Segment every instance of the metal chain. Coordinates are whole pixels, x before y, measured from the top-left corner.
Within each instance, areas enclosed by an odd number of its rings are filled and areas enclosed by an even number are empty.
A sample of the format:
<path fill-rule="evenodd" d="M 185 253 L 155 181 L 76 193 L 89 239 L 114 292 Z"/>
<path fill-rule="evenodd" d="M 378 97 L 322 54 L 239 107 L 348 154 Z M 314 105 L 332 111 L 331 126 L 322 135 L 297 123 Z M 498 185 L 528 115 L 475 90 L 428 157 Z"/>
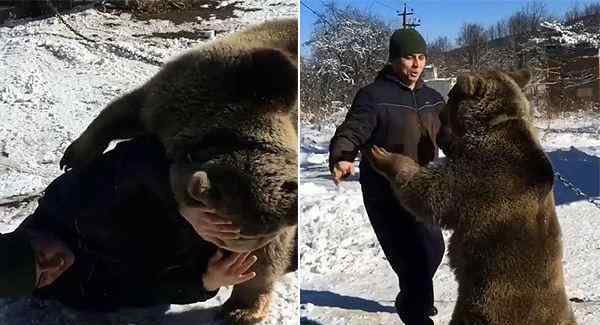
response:
<path fill-rule="evenodd" d="M 584 198 L 587 200 L 597 208 L 600 209 L 600 199 L 596 199 L 585 193 L 557 171 L 554 172 L 554 173 L 556 177 L 560 180 L 563 185 L 572 191 L 580 197 Z"/>
<path fill-rule="evenodd" d="M 114 50 L 113 53 L 118 55 L 120 51 L 123 52 L 131 58 L 132 58 L 145 63 L 157 66 L 162 66 L 163 62 L 154 58 L 148 56 L 141 53 L 137 53 L 130 49 L 102 40 L 95 40 L 87 37 L 78 32 L 76 29 L 66 22 L 56 7 L 52 4 L 51 0 L 46 0 L 46 2 L 50 8 L 54 11 L 55 15 L 60 21 L 64 25 L 72 32 L 76 35 L 80 37 L 84 40 L 94 44 L 97 44 L 105 46 Z"/>

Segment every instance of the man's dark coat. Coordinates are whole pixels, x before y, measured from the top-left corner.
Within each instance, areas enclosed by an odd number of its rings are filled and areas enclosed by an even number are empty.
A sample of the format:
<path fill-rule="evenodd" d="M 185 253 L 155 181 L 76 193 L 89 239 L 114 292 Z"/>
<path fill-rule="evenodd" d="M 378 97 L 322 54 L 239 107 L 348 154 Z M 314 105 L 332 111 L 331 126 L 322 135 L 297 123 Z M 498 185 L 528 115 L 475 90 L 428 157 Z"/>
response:
<path fill-rule="evenodd" d="M 126 306 L 135 307 L 174 303 L 183 304 L 206 300 L 214 296 L 217 292 L 208 292 L 203 288 L 202 277 L 206 270 L 207 262 L 216 250 L 215 246 L 201 239 L 178 211 L 169 183 L 169 163 L 159 142 L 152 138 L 142 138 L 120 143 L 113 149 L 85 168 L 70 171 L 60 176 L 49 185 L 40 201 L 37 210 L 18 227 L 48 231 L 58 236 L 74 251 L 75 263 L 51 285 L 34 291 L 34 296 L 56 299 L 70 306 L 107 311 Z"/>
<path fill-rule="evenodd" d="M 386 66 L 379 74 L 374 82 L 359 90 L 349 111 L 344 122 L 338 127 L 334 136 L 330 142 L 330 169 L 339 161 L 353 161 L 360 149 L 370 148 L 373 144 L 382 147 L 391 152 L 400 153 L 410 157 L 422 165 L 427 163 L 437 157 L 437 147 L 435 141 L 440 125 L 438 113 L 444 103 L 443 97 L 436 91 L 426 86 L 420 79 L 413 91 L 396 77 L 390 66 Z M 389 183 L 381 176 L 375 172 L 367 161 L 363 159 L 360 164 L 360 179 L 361 183 L 389 189 Z"/>

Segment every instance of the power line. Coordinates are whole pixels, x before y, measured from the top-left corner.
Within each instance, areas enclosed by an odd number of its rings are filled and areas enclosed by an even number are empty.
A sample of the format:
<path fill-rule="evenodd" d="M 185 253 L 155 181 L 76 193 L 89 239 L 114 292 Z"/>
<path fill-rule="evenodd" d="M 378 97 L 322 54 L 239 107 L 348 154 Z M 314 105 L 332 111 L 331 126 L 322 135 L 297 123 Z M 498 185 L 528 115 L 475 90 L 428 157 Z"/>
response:
<path fill-rule="evenodd" d="M 368 7 L 367 12 L 370 13 L 371 13 L 371 10 L 373 5 L 375 1 L 376 0 L 371 0 L 371 1 Z"/>
<path fill-rule="evenodd" d="M 411 9 L 411 11 L 409 12 L 407 12 L 406 3 L 404 3 L 404 7 L 402 12 L 398 11 L 397 12 L 398 16 L 402 16 L 403 18 L 402 28 L 413 28 L 419 26 L 421 25 L 418 23 L 408 23 L 407 20 L 408 16 L 416 14 L 413 12 L 415 11 Z M 416 21 L 420 23 L 420 19 Z"/>
<path fill-rule="evenodd" d="M 334 26 L 325 19 L 325 17 L 320 14 L 309 6 L 303 1 L 300 1 L 301 5 L 302 5 L 308 9 L 310 11 L 316 16 L 322 20 L 326 23 L 331 27 L 333 28 Z"/>
<path fill-rule="evenodd" d="M 375 0 L 373 1 L 380 5 L 387 8 L 392 10 L 397 11 L 397 9 L 390 6 L 379 1 Z"/>

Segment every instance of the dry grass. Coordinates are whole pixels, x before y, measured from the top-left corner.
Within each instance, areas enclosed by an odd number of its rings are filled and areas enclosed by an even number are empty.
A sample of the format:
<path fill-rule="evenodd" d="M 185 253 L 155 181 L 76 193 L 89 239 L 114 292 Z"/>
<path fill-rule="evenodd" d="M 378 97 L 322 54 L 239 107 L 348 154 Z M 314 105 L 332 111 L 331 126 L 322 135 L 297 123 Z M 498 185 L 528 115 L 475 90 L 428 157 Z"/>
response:
<path fill-rule="evenodd" d="M 130 0 L 128 3 L 128 9 L 136 13 L 143 14 L 156 14 L 174 10 L 184 10 L 193 8 L 193 5 L 198 1 L 190 0 Z"/>

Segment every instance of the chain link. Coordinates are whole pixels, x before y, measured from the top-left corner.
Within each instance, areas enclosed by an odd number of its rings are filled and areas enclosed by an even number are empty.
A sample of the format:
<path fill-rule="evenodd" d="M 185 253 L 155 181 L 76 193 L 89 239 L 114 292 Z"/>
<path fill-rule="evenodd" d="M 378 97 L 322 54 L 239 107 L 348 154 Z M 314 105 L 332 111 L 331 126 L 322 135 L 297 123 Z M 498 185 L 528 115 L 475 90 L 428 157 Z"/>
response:
<path fill-rule="evenodd" d="M 584 198 L 589 202 L 595 206 L 596 208 L 600 209 L 600 199 L 597 199 L 585 193 L 565 177 L 557 171 L 554 172 L 554 173 L 556 177 L 560 180 L 562 184 L 580 197 Z"/>
<path fill-rule="evenodd" d="M 54 11 L 55 15 L 60 21 L 64 25 L 72 32 L 76 35 L 80 37 L 84 40 L 94 44 L 101 45 L 113 50 L 113 53 L 118 54 L 123 53 L 125 57 L 149 64 L 157 66 L 162 66 L 163 62 L 160 60 L 141 53 L 137 53 L 131 49 L 109 42 L 102 40 L 96 40 L 89 38 L 85 36 L 79 32 L 68 23 L 66 21 L 62 16 L 56 7 L 52 4 L 51 0 L 46 0 L 46 2 L 50 8 Z"/>

